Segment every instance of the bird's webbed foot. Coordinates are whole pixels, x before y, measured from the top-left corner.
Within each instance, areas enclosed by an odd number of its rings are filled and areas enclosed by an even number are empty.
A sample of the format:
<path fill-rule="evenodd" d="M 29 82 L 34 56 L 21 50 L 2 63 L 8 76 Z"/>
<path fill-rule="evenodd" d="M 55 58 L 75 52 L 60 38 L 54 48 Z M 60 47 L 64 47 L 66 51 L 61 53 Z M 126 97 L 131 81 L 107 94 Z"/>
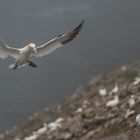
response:
<path fill-rule="evenodd" d="M 37 65 L 31 61 L 27 61 L 29 66 L 33 67 L 37 67 Z"/>

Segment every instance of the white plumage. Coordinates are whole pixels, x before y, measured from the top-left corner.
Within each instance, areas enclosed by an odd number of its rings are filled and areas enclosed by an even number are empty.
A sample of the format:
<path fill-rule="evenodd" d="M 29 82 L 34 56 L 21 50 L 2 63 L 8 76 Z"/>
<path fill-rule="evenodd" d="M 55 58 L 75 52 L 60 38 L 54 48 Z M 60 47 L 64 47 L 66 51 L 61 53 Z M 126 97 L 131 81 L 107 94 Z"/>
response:
<path fill-rule="evenodd" d="M 64 120 L 65 119 L 61 117 L 57 119 L 55 119 L 57 120 L 48 124 L 48 129 L 51 131 L 53 131 L 60 127 L 61 127 L 62 124 L 61 124 Z"/>
<path fill-rule="evenodd" d="M 0 58 L 4 59 L 10 56 L 14 58 L 15 58 L 15 64 L 10 65 L 9 68 L 16 69 L 16 68 L 20 68 L 21 66 L 25 66 L 27 63 L 29 66 L 36 67 L 36 66 L 33 62 L 29 61 L 29 60 L 31 56 L 41 57 L 47 55 L 51 53 L 62 46 L 63 46 L 73 40 L 77 35 L 80 31 L 84 23 L 84 21 L 82 21 L 75 29 L 70 32 L 66 33 L 67 34 L 60 35 L 44 44 L 38 47 L 33 43 L 30 43 L 26 46 L 20 49 L 16 48 L 9 47 L 9 46 L 5 44 L 1 39 L 0 42 Z"/>
<path fill-rule="evenodd" d="M 114 107 L 118 105 L 119 103 L 119 97 L 117 96 L 115 96 L 113 100 L 111 100 L 106 103 L 106 107 Z"/>
<path fill-rule="evenodd" d="M 140 82 L 140 78 L 138 77 L 136 77 L 133 83 L 133 85 L 138 85 Z"/>
<path fill-rule="evenodd" d="M 24 140 L 36 140 L 38 138 L 38 134 L 37 136 L 36 132 L 33 132 L 33 134 L 29 136 L 24 138 Z"/>
<path fill-rule="evenodd" d="M 136 117 L 135 123 L 137 124 L 135 125 L 140 125 L 140 115 L 139 113 Z"/>
<path fill-rule="evenodd" d="M 47 125 L 48 124 L 44 123 L 44 126 L 36 131 L 36 133 L 38 136 L 45 135 L 43 134 L 47 133 Z"/>
<path fill-rule="evenodd" d="M 132 110 L 128 109 L 125 114 L 125 118 L 127 118 L 135 113 L 135 110 Z"/>
<path fill-rule="evenodd" d="M 110 93 L 109 92 L 110 95 L 118 93 L 119 89 L 117 82 L 114 87 Z"/>
<path fill-rule="evenodd" d="M 135 95 L 131 95 L 130 99 L 128 101 L 129 107 L 132 108 L 135 106 L 136 102 L 134 96 Z"/>
<path fill-rule="evenodd" d="M 107 90 L 105 88 L 101 88 L 100 90 L 99 88 L 99 95 L 102 96 L 106 96 L 107 94 Z"/>
<path fill-rule="evenodd" d="M 58 123 L 58 124 L 63 122 L 64 120 L 64 118 L 62 117 L 58 118 L 57 118 L 55 122 Z"/>
<path fill-rule="evenodd" d="M 57 128 L 61 125 L 55 122 L 52 122 L 48 124 L 48 129 L 51 131 L 53 131 L 57 129 Z"/>

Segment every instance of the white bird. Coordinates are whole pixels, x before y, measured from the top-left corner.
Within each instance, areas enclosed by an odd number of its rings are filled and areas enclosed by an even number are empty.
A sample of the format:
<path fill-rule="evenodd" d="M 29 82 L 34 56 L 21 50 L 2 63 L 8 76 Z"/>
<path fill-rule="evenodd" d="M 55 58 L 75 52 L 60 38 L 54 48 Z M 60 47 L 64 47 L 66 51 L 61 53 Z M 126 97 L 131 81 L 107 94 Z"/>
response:
<path fill-rule="evenodd" d="M 134 114 L 135 112 L 135 110 L 133 110 L 127 109 L 125 114 L 125 118 L 127 118 Z"/>
<path fill-rule="evenodd" d="M 55 122 L 52 122 L 48 124 L 48 128 L 51 132 L 52 131 L 56 130 L 59 126 L 60 125 Z"/>
<path fill-rule="evenodd" d="M 119 89 L 118 84 L 116 82 L 115 85 L 111 92 L 108 94 L 110 95 L 118 93 Z"/>
<path fill-rule="evenodd" d="M 140 115 L 139 113 L 136 117 L 135 122 L 136 125 L 140 125 Z"/>
<path fill-rule="evenodd" d="M 129 107 L 131 108 L 135 107 L 136 103 L 134 95 L 131 95 L 130 99 L 128 101 Z"/>
<path fill-rule="evenodd" d="M 133 83 L 133 85 L 138 85 L 140 82 L 140 78 L 138 77 L 136 77 Z"/>
<path fill-rule="evenodd" d="M 29 136 L 24 138 L 24 140 L 36 140 L 39 136 L 35 133 L 37 132 L 33 132 L 33 134 Z"/>
<path fill-rule="evenodd" d="M 106 107 L 114 107 L 118 105 L 119 103 L 119 98 L 116 94 L 116 96 L 114 96 L 114 99 L 109 101 L 106 103 Z"/>
<path fill-rule="evenodd" d="M 26 46 L 22 48 L 18 49 L 19 48 L 14 48 L 10 47 L 7 45 L 1 40 L 0 43 L 0 58 L 4 59 L 10 56 L 14 58 L 15 58 L 15 63 L 11 65 L 9 65 L 9 68 L 14 69 L 19 68 L 28 64 L 28 65 L 33 67 L 37 67 L 37 65 L 33 63 L 33 62 L 29 60 L 31 56 L 41 57 L 47 55 L 51 53 L 55 50 L 66 44 L 74 39 L 80 31 L 84 23 L 84 21 L 82 21 L 75 29 L 65 34 L 57 36 L 57 37 L 49 41 L 41 46 L 37 47 L 36 46 L 34 43 L 30 43 Z"/>
<path fill-rule="evenodd" d="M 107 94 L 107 90 L 105 88 L 101 88 L 100 90 L 99 88 L 99 95 L 102 96 L 106 96 Z"/>
<path fill-rule="evenodd" d="M 46 132 L 47 134 L 47 125 L 48 124 L 44 123 L 42 128 L 38 129 L 36 132 L 36 134 L 40 136 L 45 134 Z"/>
<path fill-rule="evenodd" d="M 57 118 L 55 122 L 58 124 L 62 123 L 64 120 L 64 118 L 62 117 L 58 117 L 60 118 Z"/>
<path fill-rule="evenodd" d="M 65 119 L 61 117 L 55 120 L 55 121 L 48 124 L 48 129 L 51 131 L 53 131 L 60 127 L 61 127 L 62 124 L 61 124 L 64 120 Z"/>
<path fill-rule="evenodd" d="M 82 108 L 78 108 L 76 111 L 76 113 L 82 113 L 83 111 L 83 109 Z"/>

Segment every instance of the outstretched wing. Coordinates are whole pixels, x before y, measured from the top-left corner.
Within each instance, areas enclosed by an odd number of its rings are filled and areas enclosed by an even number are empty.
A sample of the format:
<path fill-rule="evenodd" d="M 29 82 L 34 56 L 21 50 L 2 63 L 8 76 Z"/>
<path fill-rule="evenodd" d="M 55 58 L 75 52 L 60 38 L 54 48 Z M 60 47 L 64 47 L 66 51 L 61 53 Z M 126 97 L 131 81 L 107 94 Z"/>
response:
<path fill-rule="evenodd" d="M 61 35 L 60 35 L 57 37 L 51 40 L 43 45 L 36 48 L 37 52 L 37 56 L 36 54 L 32 54 L 35 55 L 38 57 L 41 57 L 45 55 L 47 55 L 51 53 L 60 47 L 73 40 L 80 31 L 84 23 L 84 21 L 82 21 L 75 29 L 68 33 Z"/>
<path fill-rule="evenodd" d="M 0 41 L 0 58 L 4 59 L 8 57 L 9 56 L 10 56 L 16 59 L 17 58 L 19 54 L 19 50 L 15 48 L 12 48 L 8 46 L 1 40 Z"/>

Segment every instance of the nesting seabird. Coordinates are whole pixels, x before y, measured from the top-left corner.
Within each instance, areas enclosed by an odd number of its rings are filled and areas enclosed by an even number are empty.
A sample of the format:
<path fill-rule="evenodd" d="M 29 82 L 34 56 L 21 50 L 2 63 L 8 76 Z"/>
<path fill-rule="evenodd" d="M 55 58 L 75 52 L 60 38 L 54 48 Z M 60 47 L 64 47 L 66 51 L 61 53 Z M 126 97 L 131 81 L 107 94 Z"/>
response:
<path fill-rule="evenodd" d="M 140 77 L 136 77 L 133 83 L 133 85 L 138 85 L 140 82 Z"/>
<path fill-rule="evenodd" d="M 140 125 L 140 115 L 139 113 L 136 117 L 135 122 L 136 125 Z"/>
<path fill-rule="evenodd" d="M 41 136 L 42 135 L 46 133 L 47 133 L 47 125 L 48 124 L 44 123 L 42 128 L 41 128 L 36 131 L 37 135 Z"/>
<path fill-rule="evenodd" d="M 135 110 L 133 110 L 127 109 L 125 114 L 125 118 L 127 118 L 134 114 L 135 112 Z"/>
<path fill-rule="evenodd" d="M 49 123 L 47 128 L 51 131 L 53 131 L 60 127 L 61 127 L 62 123 L 64 120 L 65 119 L 61 117 L 57 119 L 55 120 L 57 121 L 51 122 Z"/>
<path fill-rule="evenodd" d="M 109 93 L 110 95 L 118 93 L 119 89 L 118 84 L 116 82 L 115 85 L 111 92 Z"/>
<path fill-rule="evenodd" d="M 136 103 L 134 95 L 131 95 L 128 101 L 129 107 L 131 108 L 135 107 Z"/>
<path fill-rule="evenodd" d="M 23 140 L 37 140 L 38 136 L 39 137 L 36 132 L 33 132 L 33 134 L 29 136 L 24 138 Z"/>
<path fill-rule="evenodd" d="M 10 47 L 1 40 L 0 43 L 0 58 L 4 59 L 8 57 L 9 56 L 13 57 L 15 59 L 15 63 L 9 66 L 9 68 L 14 69 L 15 69 L 19 68 L 28 64 L 28 65 L 32 67 L 36 67 L 38 66 L 31 61 L 30 62 L 30 57 L 32 56 L 41 57 L 47 55 L 51 53 L 57 49 L 73 40 L 78 34 L 80 31 L 84 23 L 84 21 L 82 21 L 75 29 L 65 34 L 57 36 L 57 37 L 40 46 L 37 47 L 34 43 L 30 43 L 26 46 L 22 48 L 18 49 L 19 48 L 14 48 Z"/>
<path fill-rule="evenodd" d="M 114 96 L 114 99 L 109 101 L 106 103 L 106 107 L 116 107 L 119 103 L 119 96 L 115 95 L 117 96 Z"/>
<path fill-rule="evenodd" d="M 107 95 L 107 91 L 106 88 L 100 88 L 99 91 L 99 95 L 102 96 L 106 96 Z"/>

